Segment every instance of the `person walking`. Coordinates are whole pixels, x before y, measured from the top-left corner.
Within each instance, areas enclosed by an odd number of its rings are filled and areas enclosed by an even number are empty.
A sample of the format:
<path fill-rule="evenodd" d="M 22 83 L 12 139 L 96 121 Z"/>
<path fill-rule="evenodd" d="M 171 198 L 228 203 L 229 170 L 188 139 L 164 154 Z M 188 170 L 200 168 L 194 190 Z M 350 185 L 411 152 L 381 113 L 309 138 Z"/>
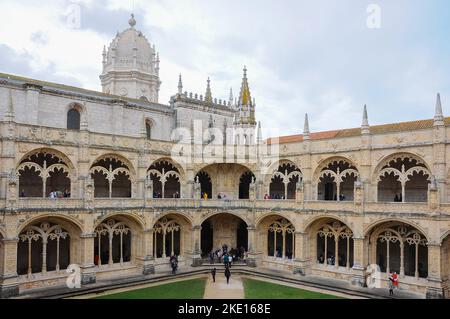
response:
<path fill-rule="evenodd" d="M 394 295 L 394 289 L 393 276 L 392 273 L 389 277 L 389 295 L 392 296 Z"/>
<path fill-rule="evenodd" d="M 212 276 L 214 284 L 216 281 L 215 280 L 217 269 L 215 268 L 214 267 L 211 271 Z"/>
<path fill-rule="evenodd" d="M 225 276 L 227 280 L 227 284 L 229 284 L 229 281 L 231 276 L 231 272 L 229 268 L 227 267 L 226 266 L 225 272 Z"/>

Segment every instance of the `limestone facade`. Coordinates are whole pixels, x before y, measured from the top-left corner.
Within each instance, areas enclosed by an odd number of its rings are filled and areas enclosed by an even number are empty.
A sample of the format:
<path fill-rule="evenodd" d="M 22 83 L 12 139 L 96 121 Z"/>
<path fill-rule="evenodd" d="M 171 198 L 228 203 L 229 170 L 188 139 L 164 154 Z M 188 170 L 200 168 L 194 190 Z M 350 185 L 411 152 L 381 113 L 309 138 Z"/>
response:
<path fill-rule="evenodd" d="M 437 101 L 435 119 L 370 127 L 365 109 L 362 128 L 318 133 L 309 132 L 308 118 L 302 135 L 262 141 L 254 116 L 255 104 L 250 97 L 245 70 L 239 102 L 214 100 L 207 89 L 205 97 L 183 92 L 181 82 L 169 105 L 156 104 L 155 93 L 146 100 L 138 97 L 95 92 L 8 75 L 0 75 L 0 290 L 2 297 L 12 296 L 27 289 L 65 284 L 68 265 L 80 265 L 83 284 L 129 275 L 148 274 L 168 266 L 169 255 L 176 254 L 184 265 L 200 265 L 205 254 L 223 244 L 245 248 L 249 266 L 286 268 L 300 276 L 318 275 L 347 280 L 354 285 L 366 285 L 369 265 L 379 265 L 382 286 L 387 286 L 388 272 L 399 272 L 401 287 L 422 293 L 431 298 L 449 297 L 450 193 L 450 118 L 443 118 L 440 96 Z M 188 140 L 182 133 L 182 128 L 193 134 Z M 200 139 L 195 138 L 196 125 L 200 126 Z M 79 116 L 71 117 L 70 110 L 76 110 Z M 59 198 L 48 198 L 56 191 Z M 75 129 L 67 128 L 75 123 Z"/>

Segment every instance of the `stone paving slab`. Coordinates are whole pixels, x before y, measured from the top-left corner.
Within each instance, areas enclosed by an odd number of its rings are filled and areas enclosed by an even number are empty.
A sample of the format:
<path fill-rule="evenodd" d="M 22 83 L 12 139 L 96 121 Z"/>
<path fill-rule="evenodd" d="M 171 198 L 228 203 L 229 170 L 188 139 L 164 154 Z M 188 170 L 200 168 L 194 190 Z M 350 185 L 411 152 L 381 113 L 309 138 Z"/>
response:
<path fill-rule="evenodd" d="M 204 299 L 245 299 L 244 288 L 243 283 L 240 275 L 232 274 L 229 284 L 227 284 L 226 279 L 223 273 L 218 272 L 216 276 L 216 282 L 214 283 L 210 275 L 208 279 L 205 289 Z"/>

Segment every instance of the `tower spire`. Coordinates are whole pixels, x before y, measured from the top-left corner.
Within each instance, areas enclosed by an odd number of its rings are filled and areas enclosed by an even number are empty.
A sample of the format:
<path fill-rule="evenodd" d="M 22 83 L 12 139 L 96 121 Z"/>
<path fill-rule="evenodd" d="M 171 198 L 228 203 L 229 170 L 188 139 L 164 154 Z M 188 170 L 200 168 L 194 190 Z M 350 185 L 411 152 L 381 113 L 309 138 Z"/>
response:
<path fill-rule="evenodd" d="M 207 82 L 207 87 L 205 97 L 205 102 L 210 103 L 214 102 L 213 101 L 211 89 L 210 82 L 211 82 L 209 76 Z"/>
<path fill-rule="evenodd" d="M 230 90 L 229 99 L 229 106 L 232 107 L 234 103 L 233 90 L 231 86 Z"/>
<path fill-rule="evenodd" d="M 437 94 L 436 107 L 435 111 L 434 124 L 435 126 L 440 125 L 444 125 L 444 119 L 442 107 L 440 93 Z"/>
<path fill-rule="evenodd" d="M 368 118 L 367 105 L 364 105 L 363 116 L 362 124 L 361 129 L 362 134 L 370 134 L 370 128 Z"/>
<path fill-rule="evenodd" d="M 303 134 L 304 138 L 304 140 L 309 140 L 310 138 L 310 134 L 309 119 L 308 114 L 305 114 L 304 130 Z"/>
<path fill-rule="evenodd" d="M 183 75 L 179 74 L 178 89 L 178 94 L 181 95 L 182 95 L 183 91 L 182 93 L 183 89 L 182 76 Z"/>
<path fill-rule="evenodd" d="M 256 126 L 255 110 L 255 106 L 252 100 L 248 82 L 247 75 L 247 67 L 244 67 L 243 71 L 243 75 L 239 99 L 237 104 L 237 108 L 239 112 L 239 116 L 238 121 L 241 124 L 248 124 L 254 126 Z"/>
<path fill-rule="evenodd" d="M 261 123 L 259 120 L 258 124 L 257 137 L 257 144 L 262 144 L 263 139 L 262 138 L 262 132 Z"/>

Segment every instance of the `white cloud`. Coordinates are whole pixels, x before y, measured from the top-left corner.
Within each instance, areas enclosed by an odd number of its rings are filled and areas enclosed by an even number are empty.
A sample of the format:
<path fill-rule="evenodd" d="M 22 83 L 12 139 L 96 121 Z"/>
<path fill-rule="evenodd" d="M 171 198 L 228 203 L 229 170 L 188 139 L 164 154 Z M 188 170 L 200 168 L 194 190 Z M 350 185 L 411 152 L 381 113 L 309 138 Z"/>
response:
<path fill-rule="evenodd" d="M 284 134 L 302 133 L 304 114 L 309 112 L 311 128 L 315 131 L 359 126 L 363 105 L 368 103 L 371 123 L 380 123 L 432 117 L 434 94 L 440 90 L 445 105 L 445 96 L 450 97 L 450 63 L 444 60 L 446 47 L 428 39 L 425 28 L 431 28 L 430 23 L 437 13 L 428 7 L 433 5 L 418 2 L 378 0 L 382 10 L 382 29 L 370 30 L 366 28 L 367 6 L 371 1 L 364 0 L 357 3 L 347 0 L 336 2 L 320 0 L 314 2 L 287 0 L 282 2 L 265 0 L 229 1 L 185 0 L 124 1 L 114 0 L 95 1 L 91 0 L 65 1 L 49 0 L 38 2 L 5 0 L 0 3 L 0 43 L 14 50 L 19 57 L 27 58 L 33 74 L 38 74 L 46 79 L 76 79 L 86 88 L 100 90 L 101 54 L 103 46 L 109 44 L 117 30 L 126 29 L 129 12 L 134 8 L 138 26 L 161 53 L 161 77 L 163 82 L 160 101 L 165 104 L 177 88 L 178 74 L 183 73 L 184 90 L 204 94 L 207 77 L 211 75 L 213 94 L 222 99 L 228 99 L 229 88 L 233 86 L 235 97 L 239 92 L 243 66 L 247 64 L 252 95 L 257 101 L 257 116 L 266 128 L 277 127 Z M 79 3 L 81 10 L 81 29 L 72 29 L 67 21 L 68 7 Z M 435 38 L 443 31 L 436 29 Z M 11 67 L 7 72 L 20 68 Z"/>

